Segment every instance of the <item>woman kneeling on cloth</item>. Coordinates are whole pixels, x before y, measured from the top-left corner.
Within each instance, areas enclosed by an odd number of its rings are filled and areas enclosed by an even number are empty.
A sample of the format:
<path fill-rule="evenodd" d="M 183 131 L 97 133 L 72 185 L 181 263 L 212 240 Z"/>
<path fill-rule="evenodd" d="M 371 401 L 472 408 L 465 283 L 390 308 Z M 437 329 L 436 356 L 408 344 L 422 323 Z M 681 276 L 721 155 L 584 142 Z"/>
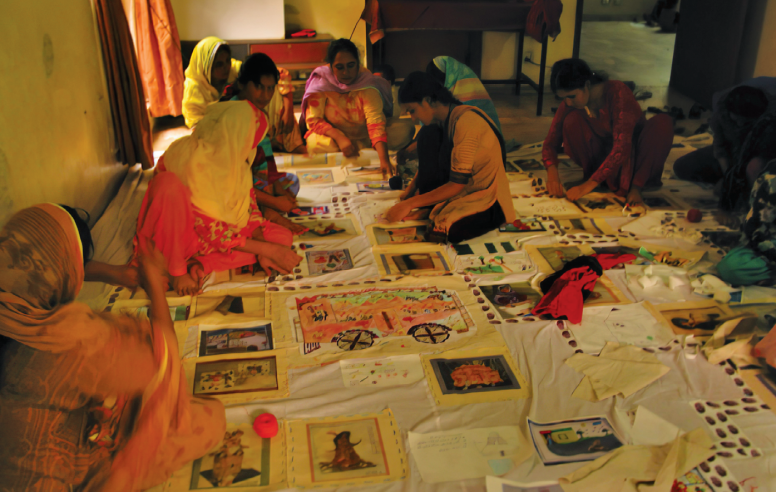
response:
<path fill-rule="evenodd" d="M 583 169 L 584 182 L 569 189 L 565 194 L 570 201 L 575 201 L 605 183 L 609 190 L 620 196 L 627 196 L 627 203 L 634 206 L 643 203 L 641 192 L 642 188 L 662 186 L 661 175 L 673 141 L 673 125 L 670 115 L 658 114 L 647 121 L 631 90 L 621 81 L 607 80 L 605 76 L 593 72 L 585 62 L 579 59 L 566 59 L 555 62 L 551 74 L 551 87 L 554 93 L 563 100 L 558 107 L 543 146 L 542 157 L 548 172 L 548 192 L 557 198 L 565 195 L 558 171 L 558 152 L 563 151 Z"/>
<path fill-rule="evenodd" d="M 225 430 L 224 406 L 217 400 L 193 397 L 187 390 L 176 339 L 165 296 L 162 258 L 146 244 L 140 257 L 139 280 L 151 301 L 150 322 L 127 316 L 96 312 L 84 304 L 74 301 L 83 283 L 88 247 L 91 241 L 87 226 L 77 227 L 79 218 L 58 205 L 41 204 L 16 213 L 0 232 L 0 336 L 0 480 L 2 490 L 89 491 L 141 491 L 164 482 L 176 469 L 202 456 L 219 442 Z"/>
<path fill-rule="evenodd" d="M 387 177 L 394 174 L 394 169 L 389 159 L 388 150 L 397 150 L 405 146 L 411 141 L 414 130 L 413 126 L 397 120 L 388 125 L 388 118 L 392 117 L 393 107 L 391 87 L 388 81 L 371 73 L 365 67 L 360 67 L 358 50 L 352 42 L 346 39 L 337 39 L 330 44 L 327 55 L 327 65 L 315 69 L 307 82 L 301 108 L 300 127 L 307 140 L 307 149 L 310 154 L 341 151 L 347 157 L 356 157 L 361 149 L 373 147 L 378 155 L 382 172 Z"/>
<path fill-rule="evenodd" d="M 291 250 L 292 232 L 265 219 L 257 206 L 251 166 L 259 143 L 268 131 L 265 115 L 248 101 L 230 101 L 209 106 L 203 119 L 197 124 L 192 134 L 174 141 L 157 164 L 157 173 L 149 184 L 138 218 L 137 243 L 151 239 L 164 256 L 173 287 L 181 296 L 198 294 L 206 273 L 259 263 L 269 276 L 272 269 L 284 274 L 290 272 L 302 259 Z"/>
<path fill-rule="evenodd" d="M 386 213 L 386 218 L 392 222 L 408 219 L 421 219 L 427 216 L 434 221 L 434 233 L 431 239 L 446 240 L 454 243 L 473 238 L 497 228 L 505 222 L 512 222 L 516 217 L 504 167 L 505 151 L 503 139 L 490 118 L 478 108 L 460 104 L 449 91 L 436 81 L 432 76 L 422 72 L 413 72 L 404 81 L 399 91 L 399 101 L 415 122 L 420 121 L 424 125 L 417 136 L 419 165 L 417 174 L 403 194 L 400 201 Z"/>

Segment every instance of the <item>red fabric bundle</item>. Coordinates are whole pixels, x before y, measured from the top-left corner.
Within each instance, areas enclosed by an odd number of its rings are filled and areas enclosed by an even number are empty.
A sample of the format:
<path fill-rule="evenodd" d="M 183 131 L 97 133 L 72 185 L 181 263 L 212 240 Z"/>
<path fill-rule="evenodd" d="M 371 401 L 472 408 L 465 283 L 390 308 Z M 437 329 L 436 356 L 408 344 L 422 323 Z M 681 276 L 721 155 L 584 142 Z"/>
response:
<path fill-rule="evenodd" d="M 594 258 L 598 261 L 601 266 L 603 270 L 608 270 L 618 265 L 619 264 L 633 262 L 636 258 L 636 256 L 632 254 L 615 254 L 604 253 L 600 254 L 589 255 Z"/>
<path fill-rule="evenodd" d="M 576 324 L 581 323 L 583 308 L 583 300 L 582 289 L 592 291 L 599 276 L 589 267 L 582 267 L 569 270 L 558 278 L 532 311 L 533 315 L 549 315 L 555 319 L 565 316 L 571 323 Z"/>
<path fill-rule="evenodd" d="M 542 42 L 542 25 L 547 24 L 546 32 L 549 37 L 555 39 L 561 31 L 560 22 L 560 18 L 563 8 L 561 0 L 533 0 L 533 5 L 529 13 L 527 20 L 526 32 L 538 42 Z"/>

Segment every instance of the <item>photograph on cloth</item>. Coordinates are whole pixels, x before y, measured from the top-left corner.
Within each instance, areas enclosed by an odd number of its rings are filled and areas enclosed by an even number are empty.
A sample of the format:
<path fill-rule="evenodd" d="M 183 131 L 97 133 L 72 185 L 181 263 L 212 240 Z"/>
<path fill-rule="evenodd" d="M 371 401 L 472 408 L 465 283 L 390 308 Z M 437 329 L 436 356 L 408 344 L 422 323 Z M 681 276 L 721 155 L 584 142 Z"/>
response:
<path fill-rule="evenodd" d="M 190 490 L 209 489 L 227 487 L 258 487 L 270 485 L 270 468 L 263 469 L 264 463 L 269 464 L 270 458 L 270 439 L 261 439 L 249 424 L 243 424 L 236 426 L 229 423 L 224 437 L 218 447 L 193 463 L 190 482 Z"/>
<path fill-rule="evenodd" d="M 303 171 L 297 172 L 297 176 L 301 184 L 308 185 L 328 184 L 334 182 L 334 177 L 331 170 L 322 170 L 318 171 Z"/>
<path fill-rule="evenodd" d="M 712 490 L 711 486 L 702 476 L 701 472 L 697 467 L 678 478 L 675 482 L 674 489 L 683 492 L 708 492 Z"/>
<path fill-rule="evenodd" d="M 413 243 L 423 242 L 425 234 L 429 230 L 427 225 L 404 227 L 397 227 L 391 228 L 383 227 L 379 224 L 376 225 L 370 229 L 375 240 L 375 246 L 382 245 L 391 245 Z"/>
<path fill-rule="evenodd" d="M 547 230 L 541 221 L 535 220 L 523 220 L 517 219 L 511 223 L 502 224 L 499 228 L 499 232 L 517 233 L 532 232 L 542 232 Z"/>
<path fill-rule="evenodd" d="M 441 355 L 422 355 L 421 359 L 430 389 L 438 405 L 457 405 L 526 398 L 532 394 L 530 388 L 519 371 L 507 349 L 503 348 L 488 348 L 486 349 L 465 349 L 449 351 Z"/>
<path fill-rule="evenodd" d="M 475 357 L 464 359 L 452 359 L 436 358 L 430 360 L 435 376 L 443 394 L 460 394 L 498 391 L 506 389 L 520 389 L 520 385 L 508 365 L 504 357 L 499 355 L 492 357 Z"/>
<path fill-rule="evenodd" d="M 352 269 L 353 265 L 350 253 L 348 249 L 335 249 L 337 250 L 317 251 L 305 251 L 309 275 L 316 275 Z"/>
<path fill-rule="evenodd" d="M 377 339 L 393 336 L 412 336 L 422 343 L 441 343 L 450 337 L 451 332 L 474 332 L 474 323 L 456 292 L 428 287 L 418 288 L 349 290 L 332 293 L 290 296 L 286 302 L 290 318 L 290 324 L 298 329 L 297 343 L 334 343 L 346 345 L 346 349 L 367 348 Z"/>
<path fill-rule="evenodd" d="M 316 215 L 324 215 L 330 213 L 330 207 L 323 205 L 319 206 L 302 206 L 292 210 L 287 213 L 288 217 L 300 217 Z"/>
<path fill-rule="evenodd" d="M 551 197 L 546 194 L 539 194 L 535 195 L 527 195 L 513 196 L 513 203 L 515 210 L 519 217 L 528 218 L 535 217 L 570 218 L 583 216 L 586 212 L 579 206 L 565 198 L 559 198 Z"/>
<path fill-rule="evenodd" d="M 428 251 L 430 252 L 409 253 L 399 254 L 383 253 L 379 254 L 378 262 L 382 275 L 440 275 L 451 271 L 452 268 L 450 263 L 443 251 Z"/>
<path fill-rule="evenodd" d="M 591 461 L 596 459 L 623 445 L 623 443 L 614 431 L 613 427 L 605 417 L 591 417 L 543 423 L 528 419 L 529 431 L 536 450 L 540 458 L 545 465 Z"/>
<path fill-rule="evenodd" d="M 618 217 L 622 215 L 622 209 L 625 204 L 624 199 L 612 194 L 598 193 L 591 193 L 576 201 L 575 204 L 581 208 L 584 212 L 599 215 L 609 215 Z"/>
<path fill-rule="evenodd" d="M 296 223 L 310 229 L 306 232 L 294 238 L 295 241 L 309 241 L 331 236 L 352 236 L 360 234 L 360 230 L 353 220 L 353 215 L 348 215 L 343 218 L 327 219 L 320 219 L 315 216 L 303 217 L 298 217 L 291 219 Z"/>
<path fill-rule="evenodd" d="M 226 354 L 255 352 L 273 349 L 272 332 L 270 322 L 253 327 L 241 328 L 230 328 L 202 329 L 200 333 L 199 356 L 219 355 Z"/>
<path fill-rule="evenodd" d="M 483 285 L 477 287 L 491 303 L 503 319 L 510 319 L 519 316 L 528 315 L 541 298 L 542 294 L 531 287 L 530 281 L 505 284 L 489 285 Z"/>
<path fill-rule="evenodd" d="M 590 246 L 583 244 L 566 246 L 555 244 L 557 245 L 526 245 L 524 248 L 535 262 L 538 268 L 542 273 L 549 274 L 562 270 L 567 263 L 581 256 L 594 254 L 593 250 Z"/>
<path fill-rule="evenodd" d="M 734 317 L 734 313 L 728 306 L 720 304 L 712 300 L 706 301 L 659 304 L 655 306 L 675 334 L 711 335 L 720 325 Z"/>
<path fill-rule="evenodd" d="M 377 421 L 373 418 L 333 424 L 321 423 L 307 425 L 313 482 L 337 481 L 346 479 L 374 477 L 388 475 L 389 471 L 383 441 Z"/>
<path fill-rule="evenodd" d="M 272 356 L 263 358 L 241 359 L 235 359 L 207 362 L 197 362 L 195 368 L 193 394 L 198 395 L 217 395 L 274 390 L 278 390 L 278 380 L 276 366 L 276 358 Z"/>
<path fill-rule="evenodd" d="M 499 279 L 509 274 L 530 273 L 536 269 L 533 263 L 524 251 L 509 254 L 492 254 L 476 256 L 459 256 L 456 260 L 456 270 L 476 275 L 500 275 Z M 506 244 L 511 246 L 511 242 Z"/>
<path fill-rule="evenodd" d="M 551 229 L 554 224 L 560 232 L 566 235 L 573 234 L 575 235 L 580 234 L 583 236 L 573 237 L 566 236 L 568 239 L 577 240 L 593 240 L 597 242 L 608 240 L 616 240 L 614 235 L 616 231 L 602 218 L 575 218 L 571 219 L 558 219 L 548 224 Z"/>
<path fill-rule="evenodd" d="M 405 478 L 409 472 L 401 438 L 397 438 L 398 428 L 391 410 L 385 410 L 380 413 L 286 421 L 285 428 L 287 439 L 295 444 L 287 447 L 287 463 L 294 463 L 293 471 L 289 475 L 289 486 L 293 488 L 351 486 L 381 483 Z"/>
<path fill-rule="evenodd" d="M 392 191 L 389 185 L 388 181 L 371 181 L 365 182 L 357 183 L 357 190 L 360 192 L 367 192 L 388 191 Z"/>

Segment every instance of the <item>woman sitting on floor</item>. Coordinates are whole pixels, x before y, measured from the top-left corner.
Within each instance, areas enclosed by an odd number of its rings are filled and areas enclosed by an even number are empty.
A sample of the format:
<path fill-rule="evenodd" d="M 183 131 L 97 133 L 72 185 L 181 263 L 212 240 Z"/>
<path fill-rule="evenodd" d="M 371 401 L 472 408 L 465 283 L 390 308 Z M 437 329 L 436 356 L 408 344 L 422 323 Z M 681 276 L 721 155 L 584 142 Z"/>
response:
<path fill-rule="evenodd" d="M 306 228 L 292 222 L 282 216 L 278 212 L 287 213 L 299 207 L 295 197 L 299 190 L 299 182 L 295 174 L 278 172 L 274 158 L 272 142 L 269 131 L 259 144 L 252 167 L 254 187 L 257 191 L 256 197 L 264 215 L 271 221 L 287 228 L 295 234 L 306 232 Z M 249 56 L 242 65 L 238 77 L 238 93 L 231 100 L 247 100 L 266 113 L 266 108 L 272 109 L 272 101 L 274 101 L 280 76 L 278 69 L 270 57 L 262 53 L 256 53 Z M 293 114 L 293 103 L 290 110 Z"/>
<path fill-rule="evenodd" d="M 408 219 L 420 219 L 429 213 L 427 207 L 433 207 L 428 216 L 434 221 L 434 233 L 431 239 L 446 240 L 455 243 L 479 236 L 515 219 L 515 213 L 504 167 L 505 151 L 503 138 L 490 118 L 480 109 L 460 103 L 430 75 L 422 72 L 414 72 L 406 78 L 399 91 L 399 100 L 404 111 L 408 112 L 415 122 L 420 121 L 424 124 L 417 136 L 419 165 L 417 174 L 403 194 L 400 201 L 386 213 L 386 218 L 392 222 Z M 422 209 L 413 213 L 413 209 Z"/>
<path fill-rule="evenodd" d="M 184 95 L 182 106 L 182 110 L 186 125 L 190 128 L 194 127 L 203 117 L 208 106 L 218 101 L 227 85 L 236 80 L 241 63 L 231 58 L 231 49 L 226 42 L 216 37 L 211 36 L 203 39 L 195 46 L 188 66 L 185 71 Z"/>
<path fill-rule="evenodd" d="M 3 490 L 143 490 L 164 482 L 176 469 L 201 456 L 219 442 L 225 430 L 224 407 L 218 400 L 192 397 L 185 383 L 176 337 L 165 296 L 162 259 L 148 251 L 140 256 L 139 281 L 151 300 L 150 322 L 131 317 L 92 311 L 88 306 L 74 301 L 82 285 L 91 239 L 87 226 L 63 208 L 49 203 L 19 211 L 0 232 L 0 337 L 0 459 L 0 480 Z"/>
<path fill-rule="evenodd" d="M 165 257 L 173 288 L 181 295 L 193 295 L 199 293 L 205 274 L 215 270 L 226 270 L 252 264 L 258 261 L 267 274 L 273 269 L 281 273 L 289 273 L 302 259 L 291 250 L 292 232 L 263 218 L 257 206 L 250 167 L 258 145 L 267 132 L 267 123 L 263 113 L 247 100 L 212 104 L 191 135 L 180 138 L 173 143 L 157 163 L 157 174 L 150 182 L 142 204 L 138 222 L 137 241 L 152 240 Z"/>
<path fill-rule="evenodd" d="M 562 150 L 583 169 L 584 182 L 569 189 L 565 195 L 570 200 L 575 201 L 591 192 L 604 182 L 609 190 L 620 196 L 627 196 L 627 204 L 634 205 L 644 203 L 640 193 L 643 188 L 662 185 L 661 175 L 673 141 L 673 125 L 670 116 L 662 114 L 646 119 L 631 90 L 621 81 L 608 81 L 603 75 L 592 72 L 586 63 L 579 59 L 566 59 L 557 62 L 553 66 L 550 79 L 553 92 L 563 100 L 558 107 L 543 146 L 542 157 L 548 172 L 548 191 L 552 196 L 561 197 L 565 194 L 558 170 L 558 153 Z"/>
<path fill-rule="evenodd" d="M 346 39 L 339 39 L 330 44 L 327 55 L 328 65 L 319 67 L 313 71 L 306 85 L 299 126 L 306 136 L 308 153 L 342 152 L 347 157 L 356 157 L 361 149 L 372 147 L 377 151 L 382 172 L 386 177 L 395 174 L 388 156 L 388 150 L 397 150 L 405 146 L 411 139 L 415 128 L 411 125 L 398 123 L 387 130 L 386 118 L 392 116 L 393 107 L 390 83 L 381 77 L 375 76 L 359 64 L 358 50 L 352 42 Z"/>

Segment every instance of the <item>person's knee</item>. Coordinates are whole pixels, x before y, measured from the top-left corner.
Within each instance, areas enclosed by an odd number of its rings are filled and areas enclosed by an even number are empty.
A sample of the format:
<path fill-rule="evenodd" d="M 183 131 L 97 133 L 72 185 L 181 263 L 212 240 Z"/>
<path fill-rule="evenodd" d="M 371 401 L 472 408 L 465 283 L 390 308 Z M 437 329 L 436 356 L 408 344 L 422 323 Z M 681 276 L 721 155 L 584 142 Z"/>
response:
<path fill-rule="evenodd" d="M 661 143 L 669 142 L 669 146 L 673 141 L 674 132 L 673 127 L 673 118 L 667 114 L 663 113 L 662 114 L 658 114 L 647 120 L 646 126 L 655 136 Z"/>
<path fill-rule="evenodd" d="M 563 123 L 563 134 L 565 135 L 572 134 L 579 131 L 586 123 L 584 115 L 581 111 L 573 111 L 565 116 Z"/>
<path fill-rule="evenodd" d="M 694 175 L 696 164 L 696 156 L 692 155 L 698 151 L 695 151 L 678 158 L 674 163 L 673 168 L 674 173 L 677 178 L 683 180 L 690 180 Z"/>

